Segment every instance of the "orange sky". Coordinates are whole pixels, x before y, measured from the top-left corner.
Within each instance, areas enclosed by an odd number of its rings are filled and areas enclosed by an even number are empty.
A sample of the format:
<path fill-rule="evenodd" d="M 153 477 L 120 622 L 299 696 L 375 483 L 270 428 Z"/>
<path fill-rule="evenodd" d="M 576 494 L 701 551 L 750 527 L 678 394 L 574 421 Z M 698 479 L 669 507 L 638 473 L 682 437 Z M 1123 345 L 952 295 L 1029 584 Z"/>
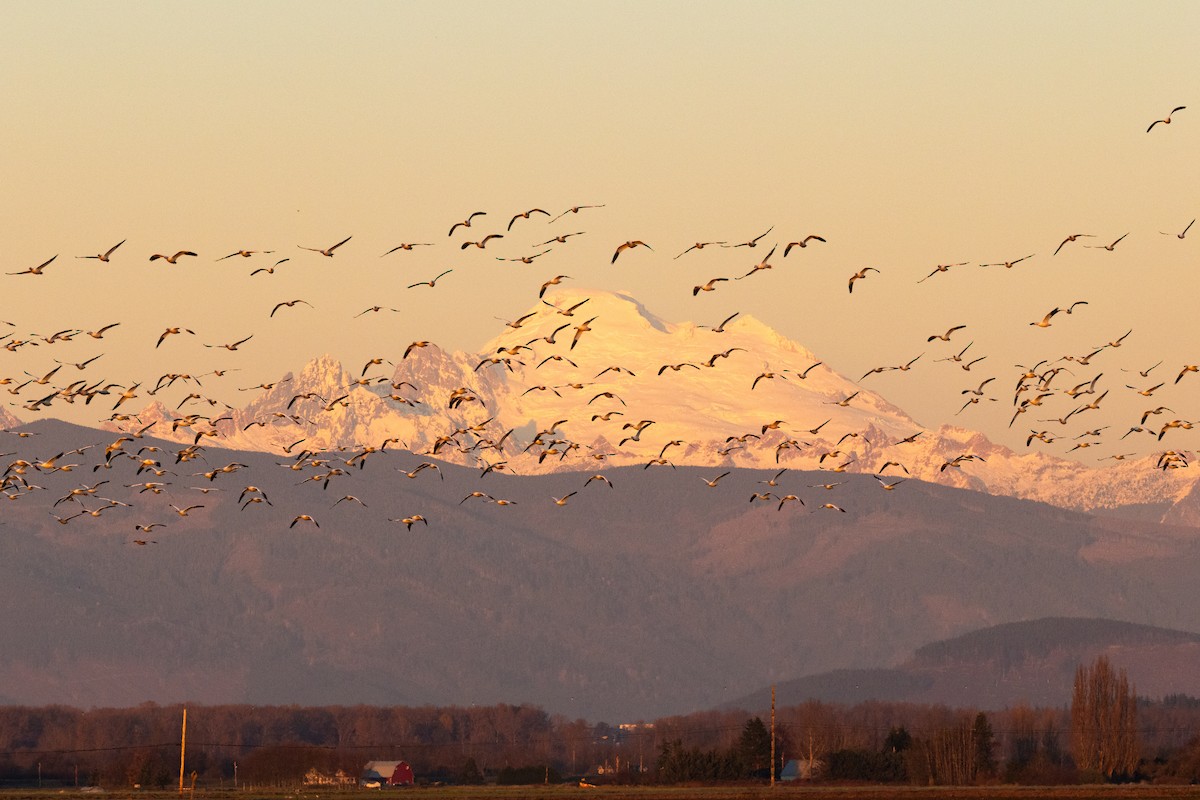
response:
<path fill-rule="evenodd" d="M 1105 371 L 1114 429 L 1147 405 L 1124 386 L 1168 382 L 1159 397 L 1182 418 L 1199 417 L 1200 377 L 1171 384 L 1183 364 L 1200 362 L 1193 326 L 1200 229 L 1182 240 L 1172 237 L 1200 213 L 1200 40 L 1200 7 L 1192 3 L 862 3 L 526 3 L 424 4 L 239 3 L 5 6 L 5 152 L 0 204 L 0 272 L 19 272 L 60 254 L 43 276 L 0 275 L 0 317 L 20 335 L 122 323 L 100 343 L 0 352 L 0 376 L 43 375 L 57 359 L 82 359 L 103 351 L 103 375 L 120 384 L 236 362 L 239 387 L 273 379 L 325 351 L 352 363 L 395 353 L 416 338 L 471 351 L 536 302 L 537 287 L 553 274 L 570 273 L 578 286 L 627 290 L 664 318 L 713 323 L 735 311 L 753 314 L 851 377 L 925 353 L 919 368 L 863 381 L 929 426 L 955 422 L 1021 448 L 1027 428 L 1007 429 L 1017 365 L 1086 352 L 1133 329 L 1127 340 L 1080 380 Z M 747 271 L 763 252 L 714 248 L 673 259 L 694 241 L 750 239 L 773 226 L 764 245 L 821 233 L 829 242 L 779 259 L 772 271 L 692 297 L 694 284 Z M 480 230 L 498 233 L 519 210 L 605 204 L 552 226 L 533 219 L 485 250 L 460 251 L 445 232 L 472 211 L 486 210 Z M 925 339 L 958 323 L 996 382 L 998 401 L 955 413 L 974 378 L 933 360 L 959 348 Z M 167 325 L 191 327 L 210 344 L 257 336 L 238 354 L 209 350 L 181 364 L 152 343 Z M 528 266 L 495 260 L 534 253 L 532 244 L 575 229 L 588 232 Z M 1071 233 L 1094 233 L 1098 244 L 1129 234 L 1113 252 L 1058 244 Z M 1079 299 L 1087 308 L 1045 331 L 1027 323 Z M 147 257 L 183 248 L 200 253 L 193 262 L 170 267 Z M 641 238 L 656 248 L 609 262 L 617 243 Z M 436 248 L 378 257 L 402 241 L 435 241 Z M 301 297 L 313 304 L 287 313 L 267 318 L 275 303 Z M 353 236 L 332 260 L 297 248 L 326 246 Z M 101 252 L 124 238 L 109 265 L 73 257 Z M 847 293 L 847 277 L 867 265 L 881 270 Z M 272 256 L 215 260 L 241 248 L 277 250 Z M 1148 134 L 1145 127 L 1180 104 L 1193 106 Z M 284 256 L 292 259 L 274 276 L 248 275 Z M 453 268 L 435 289 L 404 287 Z M 977 266 L 1036 254 L 1011 270 Z M 970 262 L 918 284 L 939 263 Z M 403 313 L 353 317 L 376 303 Z M 1144 369 L 1162 359 L 1149 381 L 1121 369 Z"/>

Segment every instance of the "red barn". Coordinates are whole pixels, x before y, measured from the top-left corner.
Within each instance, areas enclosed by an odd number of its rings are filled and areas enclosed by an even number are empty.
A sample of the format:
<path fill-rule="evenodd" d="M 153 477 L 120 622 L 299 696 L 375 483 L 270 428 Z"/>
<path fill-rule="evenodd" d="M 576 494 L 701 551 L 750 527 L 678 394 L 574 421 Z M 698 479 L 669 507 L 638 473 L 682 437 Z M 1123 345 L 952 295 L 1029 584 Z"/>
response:
<path fill-rule="evenodd" d="M 371 788 L 389 786 L 409 786 L 415 783 L 413 770 L 406 761 L 371 761 L 365 765 L 360 781 L 361 785 Z"/>

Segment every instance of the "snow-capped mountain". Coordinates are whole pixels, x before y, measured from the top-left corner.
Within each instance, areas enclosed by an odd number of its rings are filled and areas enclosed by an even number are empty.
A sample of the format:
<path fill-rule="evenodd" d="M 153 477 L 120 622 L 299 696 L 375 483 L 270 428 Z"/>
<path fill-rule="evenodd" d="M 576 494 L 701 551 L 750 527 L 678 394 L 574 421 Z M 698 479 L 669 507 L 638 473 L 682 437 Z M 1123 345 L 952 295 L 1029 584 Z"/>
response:
<path fill-rule="evenodd" d="M 928 430 L 885 399 L 835 371 L 818 356 L 748 315 L 736 315 L 720 329 L 663 321 L 626 294 L 577 289 L 554 292 L 472 355 L 445 352 L 432 343 L 393 342 L 387 361 L 348 368 L 326 355 L 272 383 L 246 407 L 221 415 L 208 410 L 190 426 L 175 421 L 194 407 L 172 412 L 158 405 L 142 411 L 140 425 L 159 420 L 153 434 L 188 442 L 290 454 L 294 448 L 317 450 L 396 447 L 467 465 L 499 464 L 517 474 L 596 469 L 600 462 L 621 465 L 816 469 L 883 474 L 887 481 L 912 478 L 1081 509 L 1174 502 L 1187 494 L 1196 480 L 1185 469 L 1157 469 L 1154 457 L 1124 461 L 1100 470 L 1033 450 L 1019 454 L 975 432 L 951 426 Z"/>
<path fill-rule="evenodd" d="M 16 427 L 22 424 L 21 420 L 11 413 L 0 407 L 0 430 L 5 430 Z"/>

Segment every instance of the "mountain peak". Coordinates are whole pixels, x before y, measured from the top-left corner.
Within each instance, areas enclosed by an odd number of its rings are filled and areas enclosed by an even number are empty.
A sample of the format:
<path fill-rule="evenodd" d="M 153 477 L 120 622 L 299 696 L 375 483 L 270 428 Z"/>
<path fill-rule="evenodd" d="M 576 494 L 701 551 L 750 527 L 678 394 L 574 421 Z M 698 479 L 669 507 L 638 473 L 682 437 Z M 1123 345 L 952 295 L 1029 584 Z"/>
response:
<path fill-rule="evenodd" d="M 1107 508 L 1153 501 L 1168 504 L 1185 496 L 1196 479 L 1130 460 L 1103 471 L 1028 448 L 1015 452 L 974 431 L 951 425 L 930 431 L 878 394 L 834 370 L 811 351 L 749 314 L 731 313 L 704 322 L 666 322 L 629 294 L 569 286 L 555 287 L 474 354 L 445 351 L 432 342 L 388 354 L 395 366 L 390 385 L 375 371 L 365 382 L 356 363 L 351 374 L 329 353 L 312 360 L 291 380 L 282 378 L 240 410 L 209 444 L 280 452 L 301 439 L 311 448 L 399 439 L 413 451 L 463 463 L 506 459 L 518 474 L 592 469 L 592 456 L 621 465 L 644 465 L 669 448 L 678 465 L 872 472 L 895 465 L 892 473 L 992 493 L 1036 499 L 1071 508 Z M 196 434 L 181 428 L 171 438 L 190 441 Z M 477 445 L 496 441 L 494 453 Z M 536 447 L 537 431 L 549 432 Z M 171 416 L 157 408 L 154 419 Z"/>
<path fill-rule="evenodd" d="M 2 408 L 0 408 L 0 430 L 3 430 L 17 427 L 23 424 L 21 420 L 13 414 Z"/>

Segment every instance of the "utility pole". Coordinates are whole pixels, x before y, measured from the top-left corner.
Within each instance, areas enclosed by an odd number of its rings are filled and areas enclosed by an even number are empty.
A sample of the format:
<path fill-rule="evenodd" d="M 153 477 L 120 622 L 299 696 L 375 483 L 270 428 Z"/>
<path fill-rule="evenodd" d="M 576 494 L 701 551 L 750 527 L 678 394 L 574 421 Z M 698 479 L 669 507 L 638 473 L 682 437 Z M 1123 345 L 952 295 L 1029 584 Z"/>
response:
<path fill-rule="evenodd" d="M 776 699 L 775 683 L 771 685 L 771 744 L 770 767 L 770 781 L 769 785 L 773 789 L 775 785 L 775 771 L 776 767 L 775 763 L 776 751 L 776 711 L 775 707 Z"/>
<path fill-rule="evenodd" d="M 187 710 L 185 706 L 183 709 L 182 721 L 181 744 L 179 782 L 179 796 L 182 797 L 184 792 L 184 774 L 186 735 Z"/>

